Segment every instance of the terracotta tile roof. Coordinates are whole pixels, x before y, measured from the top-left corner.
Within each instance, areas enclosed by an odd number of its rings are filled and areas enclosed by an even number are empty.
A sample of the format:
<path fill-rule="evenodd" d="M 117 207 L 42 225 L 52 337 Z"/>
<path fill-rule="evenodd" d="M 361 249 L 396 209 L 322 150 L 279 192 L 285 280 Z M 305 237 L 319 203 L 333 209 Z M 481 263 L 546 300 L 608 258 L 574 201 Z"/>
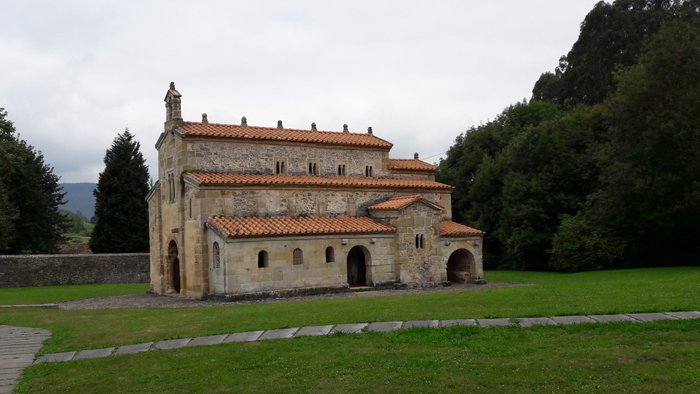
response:
<path fill-rule="evenodd" d="M 347 216 L 331 217 L 288 217 L 272 217 L 268 218 L 252 217 L 239 218 L 233 217 L 213 217 L 207 220 L 207 224 L 225 236 L 231 238 L 303 235 L 342 234 L 374 234 L 393 233 L 397 230 L 392 226 L 376 222 L 366 217 L 351 217 Z"/>
<path fill-rule="evenodd" d="M 433 172 L 433 173 L 437 171 L 437 167 L 421 160 L 415 159 L 389 159 L 389 170 L 408 171 Z"/>
<path fill-rule="evenodd" d="M 280 141 L 342 146 L 350 146 L 370 148 L 389 149 L 394 145 L 371 134 L 304 130 L 284 128 L 283 129 L 267 127 L 247 126 L 224 124 L 188 122 L 183 122 L 180 131 L 186 136 L 198 137 L 221 138 L 273 141 Z"/>
<path fill-rule="evenodd" d="M 420 194 L 416 194 L 414 195 L 402 196 L 389 199 L 385 201 L 369 206 L 368 207 L 369 210 L 400 210 L 420 201 L 429 206 L 435 209 L 440 210 L 444 208 L 426 199 Z"/>
<path fill-rule="evenodd" d="M 448 190 L 452 190 L 453 186 L 425 179 L 419 179 L 369 178 L 333 177 L 278 175 L 265 175 L 230 173 L 196 172 L 185 173 L 185 179 L 191 179 L 194 183 L 205 186 L 254 186 L 258 185 L 273 186 L 301 186 L 324 187 L 351 188 L 407 189 Z"/>
<path fill-rule="evenodd" d="M 480 230 L 476 229 L 454 222 L 448 220 L 444 220 L 439 225 L 440 236 L 451 237 L 476 236 L 480 236 L 484 234 L 484 232 Z"/>

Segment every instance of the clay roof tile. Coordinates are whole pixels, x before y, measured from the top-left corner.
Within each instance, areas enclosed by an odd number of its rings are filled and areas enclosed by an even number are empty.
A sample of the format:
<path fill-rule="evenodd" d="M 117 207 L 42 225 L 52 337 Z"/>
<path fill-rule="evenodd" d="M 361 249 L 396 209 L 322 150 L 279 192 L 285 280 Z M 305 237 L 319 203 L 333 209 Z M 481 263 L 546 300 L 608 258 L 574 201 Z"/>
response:
<path fill-rule="evenodd" d="M 366 217 L 350 217 L 346 216 L 334 217 L 275 217 L 269 218 L 247 217 L 246 218 L 213 216 L 206 223 L 227 238 L 239 238 L 269 236 L 298 235 L 355 234 L 380 234 L 393 233 L 397 230 L 392 226 L 376 222 Z"/>
<path fill-rule="evenodd" d="M 316 131 L 282 128 L 262 127 L 242 125 L 190 122 L 184 122 L 180 127 L 181 134 L 186 137 L 219 138 L 271 141 L 279 141 L 308 143 L 326 145 L 363 147 L 368 148 L 376 148 L 388 150 L 394 145 L 371 134 L 323 131 Z"/>
<path fill-rule="evenodd" d="M 363 178 L 341 177 L 300 176 L 286 175 L 271 175 L 201 172 L 189 172 L 184 175 L 199 185 L 206 186 L 252 186 L 256 185 L 275 186 L 305 186 L 351 188 L 405 189 L 432 190 L 452 190 L 453 186 L 426 179 L 398 178 Z"/>
<path fill-rule="evenodd" d="M 439 225 L 440 235 L 444 237 L 456 237 L 479 236 L 483 236 L 484 232 L 480 230 L 476 229 L 448 220 L 443 220 Z"/>

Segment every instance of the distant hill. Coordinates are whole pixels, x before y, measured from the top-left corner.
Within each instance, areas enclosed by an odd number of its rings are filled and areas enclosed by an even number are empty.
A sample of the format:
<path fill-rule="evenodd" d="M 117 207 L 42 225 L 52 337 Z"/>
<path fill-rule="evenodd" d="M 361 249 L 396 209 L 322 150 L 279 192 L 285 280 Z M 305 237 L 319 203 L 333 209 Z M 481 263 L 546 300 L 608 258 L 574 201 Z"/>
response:
<path fill-rule="evenodd" d="M 86 219 L 90 220 L 90 219 L 94 214 L 95 199 L 93 195 L 93 190 L 97 187 L 96 183 L 62 183 L 63 190 L 66 194 L 64 198 L 66 202 L 60 209 L 76 212 L 80 211 Z"/>

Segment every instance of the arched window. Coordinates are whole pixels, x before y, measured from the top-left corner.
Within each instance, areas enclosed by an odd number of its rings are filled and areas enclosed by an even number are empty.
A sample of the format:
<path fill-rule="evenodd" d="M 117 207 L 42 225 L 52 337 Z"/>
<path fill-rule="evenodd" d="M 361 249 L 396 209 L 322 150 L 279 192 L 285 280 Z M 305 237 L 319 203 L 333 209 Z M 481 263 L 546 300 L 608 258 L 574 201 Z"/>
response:
<path fill-rule="evenodd" d="M 302 265 L 303 263 L 303 253 L 301 249 L 297 248 L 293 250 L 293 264 L 296 265 Z"/>
<path fill-rule="evenodd" d="M 330 246 L 326 248 L 325 255 L 326 259 L 326 263 L 331 263 L 335 262 L 334 251 L 333 247 L 330 247 Z"/>
<path fill-rule="evenodd" d="M 424 235 L 422 234 L 416 234 L 415 237 L 415 245 L 416 249 L 423 249 L 424 247 Z"/>
<path fill-rule="evenodd" d="M 268 266 L 268 254 L 265 250 L 261 250 L 258 254 L 258 268 L 263 268 Z"/>
<path fill-rule="evenodd" d="M 213 263 L 213 267 L 216 269 L 220 268 L 220 250 L 218 242 L 214 242 L 213 245 L 212 249 Z"/>

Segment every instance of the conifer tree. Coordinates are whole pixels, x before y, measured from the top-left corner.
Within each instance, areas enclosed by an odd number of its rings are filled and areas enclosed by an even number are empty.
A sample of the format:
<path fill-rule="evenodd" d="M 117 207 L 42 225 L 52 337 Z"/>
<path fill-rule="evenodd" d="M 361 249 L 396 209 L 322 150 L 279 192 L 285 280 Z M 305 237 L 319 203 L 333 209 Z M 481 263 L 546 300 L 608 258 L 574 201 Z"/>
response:
<path fill-rule="evenodd" d="M 16 136 L 14 125 L 6 118 L 7 113 L 0 107 L 0 173 L 1 191 L 0 203 L 0 253 L 52 253 L 57 251 L 58 244 L 62 242 L 67 225 L 65 218 L 59 211 L 59 207 L 64 203 L 58 176 L 53 173 L 53 168 L 44 162 L 44 156 L 30 145 Z"/>
<path fill-rule="evenodd" d="M 94 192 L 96 198 L 95 215 L 97 220 L 90 243 L 91 250 L 96 253 L 131 253 L 148 251 L 149 242 L 148 231 L 148 214 L 147 203 L 145 199 L 149 189 L 148 182 L 149 177 L 148 170 L 140 150 L 140 144 L 135 140 L 133 135 L 127 130 L 117 136 L 110 147 L 106 152 L 104 160 L 105 168 L 99 176 L 98 185 Z"/>

